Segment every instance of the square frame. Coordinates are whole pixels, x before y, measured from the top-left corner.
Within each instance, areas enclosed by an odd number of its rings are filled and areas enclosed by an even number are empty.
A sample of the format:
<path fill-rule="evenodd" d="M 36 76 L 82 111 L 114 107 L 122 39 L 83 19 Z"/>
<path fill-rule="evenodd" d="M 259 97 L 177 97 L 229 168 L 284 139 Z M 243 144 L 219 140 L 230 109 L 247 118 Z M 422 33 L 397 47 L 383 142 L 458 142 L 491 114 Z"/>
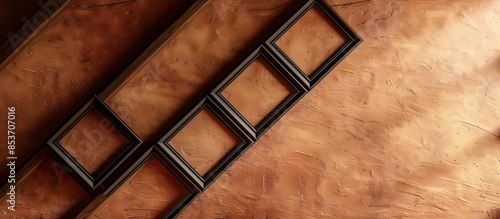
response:
<path fill-rule="evenodd" d="M 129 128 L 96 94 L 91 99 L 60 128 L 47 142 L 47 143 L 53 154 L 54 159 L 58 160 L 62 166 L 64 164 L 69 171 L 68 172 L 79 184 L 91 194 L 102 191 L 104 189 L 101 185 L 118 167 L 122 163 L 141 145 L 142 139 Z M 91 174 L 65 149 L 59 142 L 70 130 L 90 112 L 94 107 L 118 130 L 130 143 L 110 161 L 99 168 L 95 177 Z"/>
<path fill-rule="evenodd" d="M 175 218 L 202 192 L 197 185 L 195 185 L 187 175 L 180 169 L 175 165 L 175 161 L 172 161 L 169 156 L 165 154 L 163 150 L 156 145 L 155 145 L 146 151 L 128 168 L 122 176 L 113 183 L 114 184 L 102 193 L 107 197 L 111 196 L 115 192 L 129 179 L 138 171 L 139 171 L 150 158 L 154 156 L 171 172 L 173 176 L 183 184 L 190 192 L 187 196 L 172 209 L 169 212 L 165 211 L 164 215 L 162 218 L 166 219 L 171 218 Z M 85 215 L 84 217 L 89 215 Z"/>
<path fill-rule="evenodd" d="M 284 62 L 288 69 L 294 73 L 305 87 L 310 90 L 318 83 L 335 67 L 357 47 L 362 41 L 359 35 L 337 14 L 325 0 L 309 0 L 267 40 L 264 44 L 274 55 Z M 305 74 L 286 54 L 286 53 L 277 46 L 276 41 L 281 37 L 309 11 L 313 6 L 318 6 L 325 15 L 329 18 L 328 22 L 332 23 L 340 29 L 342 34 L 347 38 L 347 41 L 332 54 L 312 73 L 310 77 Z"/>
<path fill-rule="evenodd" d="M 299 100 L 307 93 L 307 89 L 298 81 L 297 76 L 292 73 L 284 67 L 276 57 L 266 48 L 262 46 L 260 46 L 255 50 L 240 64 L 209 94 L 224 110 L 228 114 L 242 125 L 242 127 L 252 138 L 252 140 L 257 140 L 269 129 Z M 222 94 L 223 90 L 227 87 L 251 65 L 258 57 L 264 58 L 273 68 L 287 83 L 294 91 L 274 109 L 255 127 L 226 99 Z M 247 103 L 251 105 L 252 103 Z"/>
<path fill-rule="evenodd" d="M 164 151 L 177 167 L 183 170 L 198 186 L 202 191 L 207 188 L 240 156 L 244 153 L 253 142 L 245 132 L 238 126 L 236 122 L 225 113 L 209 96 L 203 99 L 178 122 L 177 122 L 175 126 L 166 133 L 158 142 L 159 147 Z M 172 139 L 193 119 L 198 115 L 200 111 L 206 107 L 212 111 L 217 118 L 222 122 L 231 130 L 233 134 L 241 140 L 241 143 L 225 155 L 223 159 L 218 163 L 204 176 L 198 173 L 193 166 L 176 151 L 168 142 Z"/>

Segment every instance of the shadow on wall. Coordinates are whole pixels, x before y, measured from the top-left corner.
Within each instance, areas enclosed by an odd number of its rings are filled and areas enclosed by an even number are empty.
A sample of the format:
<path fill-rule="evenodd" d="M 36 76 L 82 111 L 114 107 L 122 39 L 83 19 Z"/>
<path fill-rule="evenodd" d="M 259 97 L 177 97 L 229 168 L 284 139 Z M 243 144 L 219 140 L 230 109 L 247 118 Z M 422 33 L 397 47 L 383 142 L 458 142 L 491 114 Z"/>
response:
<path fill-rule="evenodd" d="M 68 0 L 48 0 L 44 1 L 38 0 L 5 0 L 0 2 L 0 62 L 4 62 L 19 46 L 31 36 L 33 32 L 64 4 Z"/>
<path fill-rule="evenodd" d="M 494 209 L 493 209 L 489 212 L 488 213 L 488 219 L 500 219 L 500 208 L 496 208 Z"/>

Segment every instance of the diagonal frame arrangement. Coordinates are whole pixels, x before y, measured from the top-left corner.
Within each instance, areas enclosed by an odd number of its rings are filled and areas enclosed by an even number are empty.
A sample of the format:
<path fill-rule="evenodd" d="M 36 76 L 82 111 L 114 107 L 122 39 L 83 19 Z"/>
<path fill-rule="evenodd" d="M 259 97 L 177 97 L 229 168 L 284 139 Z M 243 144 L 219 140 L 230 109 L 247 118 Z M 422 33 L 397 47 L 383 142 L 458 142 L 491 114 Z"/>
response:
<path fill-rule="evenodd" d="M 193 116 L 193 111 L 199 111 L 201 105 L 204 105 L 208 99 L 213 108 L 222 109 L 224 117 L 220 116 L 221 121 L 226 119 L 237 122 L 239 129 L 232 128 L 232 130 L 238 130 L 237 135 L 241 136 L 241 130 L 253 140 L 248 144 L 240 145 L 239 149 L 227 156 L 218 166 L 224 169 L 218 168 L 211 176 L 211 181 L 205 185 L 193 168 L 182 168 L 186 175 L 191 177 L 191 181 L 200 182 L 202 191 L 203 191 L 232 163 L 270 128 L 296 103 L 336 66 L 342 60 L 363 41 L 324 0 L 309 0 L 269 38 L 254 51 L 224 79 L 190 112 L 174 126 L 174 129 L 169 131 L 158 143 L 158 145 L 168 151 L 171 159 L 177 161 L 176 166 L 187 167 L 191 165 L 180 157 L 167 143 L 172 133 L 176 133 L 186 125 Z M 270 113 L 266 117 L 257 127 L 252 126 L 244 116 L 235 109 L 223 96 L 221 92 L 225 88 L 247 68 L 259 55 L 265 58 L 293 88 L 295 92 L 283 101 Z M 308 78 L 296 64 L 282 51 L 276 46 L 275 42 L 281 36 L 306 13 L 315 5 L 319 6 L 326 15 L 330 18 L 332 23 L 339 27 L 348 40 L 338 49 Z"/>
<path fill-rule="evenodd" d="M 111 196 L 136 172 L 153 156 L 159 159 L 170 172 L 189 189 L 190 193 L 172 209 L 164 213 L 163 218 L 174 218 L 199 195 L 209 187 L 219 176 L 251 146 L 257 141 L 295 104 L 325 77 L 328 73 L 363 41 L 328 4 L 325 0 L 307 0 L 300 8 L 250 54 L 232 71 L 155 143 L 151 145 L 141 145 L 142 140 L 102 101 L 100 97 L 109 95 L 124 82 L 126 78 L 116 79 L 117 83 L 111 84 L 100 96 L 96 95 L 90 100 L 77 112 L 47 142 L 53 157 L 67 167 L 71 176 L 90 194 L 97 200 L 79 212 L 78 218 L 87 216 L 89 208 L 91 212 L 106 199 Z M 72 127 L 86 115 L 92 107 L 96 108 L 126 136 L 130 143 L 127 148 L 118 155 L 107 165 L 101 168 L 97 176 L 91 176 L 58 142 Z M 333 25 L 337 26 L 346 38 L 346 42 L 332 54 L 309 77 L 276 45 L 276 41 L 299 20 L 314 6 L 319 7 Z M 222 91 L 238 78 L 245 69 L 259 57 L 264 59 L 292 89 L 292 93 L 283 100 L 256 126 L 252 125 L 245 116 L 222 95 Z M 191 121 L 203 108 L 207 108 L 213 112 L 215 116 L 227 126 L 231 132 L 241 140 L 240 144 L 230 151 L 204 176 L 200 175 L 186 159 L 169 144 L 170 140 Z M 131 71 L 140 66 L 137 64 L 131 67 Z M 127 161 L 135 159 L 132 163 Z M 141 59 L 139 64 L 145 60 Z"/>

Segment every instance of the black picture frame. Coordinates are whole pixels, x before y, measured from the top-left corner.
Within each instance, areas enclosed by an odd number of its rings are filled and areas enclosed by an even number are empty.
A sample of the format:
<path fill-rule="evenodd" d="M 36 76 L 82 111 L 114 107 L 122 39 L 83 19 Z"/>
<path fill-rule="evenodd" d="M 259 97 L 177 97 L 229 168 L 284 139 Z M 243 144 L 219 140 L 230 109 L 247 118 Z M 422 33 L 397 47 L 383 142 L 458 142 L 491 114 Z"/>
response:
<path fill-rule="evenodd" d="M 203 191 L 210 185 L 247 149 L 253 142 L 251 138 L 238 126 L 237 122 L 231 118 L 222 110 L 220 106 L 209 97 L 203 99 L 191 110 L 182 118 L 177 122 L 175 126 L 166 133 L 158 142 L 159 147 L 164 151 L 173 162 L 177 168 L 182 169 L 198 186 Z M 189 162 L 184 159 L 168 142 L 175 137 L 190 121 L 198 115 L 200 111 L 206 107 L 222 122 L 231 130 L 234 135 L 240 139 L 241 143 L 232 150 L 204 176 L 198 173 Z"/>
<path fill-rule="evenodd" d="M 143 166 L 150 158 L 154 156 L 174 175 L 176 179 L 180 181 L 190 192 L 183 200 L 178 203 L 171 209 L 164 212 L 164 216 L 161 217 L 166 219 L 177 217 L 190 203 L 196 199 L 196 197 L 203 191 L 198 187 L 200 186 L 193 183 L 192 179 L 188 176 L 179 168 L 175 161 L 171 160 L 159 146 L 155 145 L 145 152 L 130 166 L 120 178 L 115 181 L 113 185 L 103 192 L 103 196 L 109 197 L 113 195 L 125 182 L 133 176 L 135 172 L 139 171 Z"/>
<path fill-rule="evenodd" d="M 251 136 L 253 140 L 257 140 L 283 116 L 298 100 L 306 94 L 307 90 L 297 79 L 297 76 L 285 68 L 280 62 L 268 49 L 263 46 L 260 46 L 246 57 L 244 61 L 240 64 L 218 85 L 215 88 L 209 95 L 212 98 L 220 105 L 222 109 L 238 122 L 243 129 Z M 255 127 L 240 113 L 238 111 L 222 94 L 223 90 L 227 87 L 249 66 L 259 57 L 264 58 L 294 91 L 274 109 Z"/>
<path fill-rule="evenodd" d="M 287 68 L 294 73 L 306 88 L 310 90 L 315 86 L 334 68 L 358 46 L 362 41 L 361 37 L 337 14 L 325 0 L 309 0 L 288 20 L 273 34 L 268 38 L 264 44 L 274 55 L 280 59 Z M 318 6 L 321 10 L 329 19 L 329 21 L 340 29 L 342 33 L 346 38 L 346 42 L 341 46 L 332 54 L 309 76 L 308 76 L 294 63 L 292 59 L 287 56 L 285 52 L 283 52 L 275 42 L 282 36 L 308 12 L 313 6 Z"/>
<path fill-rule="evenodd" d="M 82 187 L 90 194 L 95 194 L 103 190 L 104 188 L 100 186 L 108 177 L 108 176 L 116 171 L 118 166 L 138 148 L 142 144 L 142 139 L 136 134 L 96 95 L 95 95 L 77 112 L 46 142 L 50 149 L 53 155 L 52 155 Z M 107 164 L 99 168 L 95 175 L 91 174 L 65 149 L 59 142 L 70 130 L 90 112 L 93 108 L 97 109 L 129 142 L 127 146 Z"/>

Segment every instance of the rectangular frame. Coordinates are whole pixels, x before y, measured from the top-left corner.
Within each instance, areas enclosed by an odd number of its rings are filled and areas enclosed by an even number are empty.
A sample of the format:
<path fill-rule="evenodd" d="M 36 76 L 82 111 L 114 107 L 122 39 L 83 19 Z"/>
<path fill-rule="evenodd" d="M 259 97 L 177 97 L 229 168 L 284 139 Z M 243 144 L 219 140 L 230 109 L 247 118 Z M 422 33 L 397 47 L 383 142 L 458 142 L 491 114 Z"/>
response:
<path fill-rule="evenodd" d="M 174 162 L 176 166 L 184 171 L 198 185 L 201 190 L 205 190 L 210 185 L 226 170 L 228 166 L 232 164 L 253 142 L 245 132 L 241 130 L 237 123 L 232 119 L 209 97 L 203 99 L 190 111 L 171 129 L 157 142 L 159 146 Z M 220 121 L 224 123 L 232 132 L 236 136 L 241 140 L 241 143 L 231 151 L 217 164 L 204 176 L 198 173 L 168 142 L 173 138 L 205 107 L 206 107 L 214 113 Z"/>
<path fill-rule="evenodd" d="M 336 66 L 360 44 L 362 40 L 359 36 L 329 5 L 325 0 L 309 0 L 300 8 L 298 12 L 293 15 L 291 19 L 286 22 L 273 34 L 268 39 L 264 44 L 269 50 L 281 60 L 285 66 L 297 75 L 302 84 L 310 90 Z M 343 35 L 347 37 L 347 42 L 340 47 L 312 73 L 311 77 L 309 77 L 277 46 L 275 42 L 282 36 L 307 13 L 313 6 L 318 6 L 325 15 L 330 18 L 329 22 L 331 22 L 337 26 L 341 30 Z"/>
<path fill-rule="evenodd" d="M 98 208 L 106 198 L 111 196 L 128 180 L 138 171 L 142 168 L 147 161 L 153 156 L 154 156 L 174 175 L 176 179 L 180 181 L 191 193 L 188 195 L 172 209 L 169 211 L 165 211 L 163 218 L 174 218 L 179 215 L 182 211 L 184 209 L 202 192 L 198 187 L 198 186 L 193 183 L 189 177 L 184 174 L 166 154 L 160 149 L 156 146 L 153 146 L 143 153 L 125 172 L 120 179 L 114 182 L 113 186 L 112 186 L 103 192 L 104 196 L 97 200 L 100 203 L 94 203 L 94 205 L 89 206 L 79 214 L 76 218 L 87 218 L 91 216 Z"/>
<path fill-rule="evenodd" d="M 139 146 L 143 141 L 95 94 L 91 99 L 60 128 L 47 142 L 48 145 L 52 152 L 55 159 L 61 162 L 61 164 L 73 171 L 69 171 L 69 172 L 77 182 L 91 194 L 104 189 L 99 187 L 103 181 L 107 179 L 109 175 L 113 173 L 121 163 L 123 163 Z M 59 142 L 77 123 L 87 115 L 90 110 L 94 107 L 107 119 L 129 140 L 129 144 L 117 155 L 108 163 L 98 169 L 95 177 L 86 170 Z"/>
<path fill-rule="evenodd" d="M 270 128 L 307 92 L 306 88 L 301 85 L 297 79 L 297 76 L 285 69 L 278 59 L 270 53 L 268 49 L 262 46 L 260 46 L 255 50 L 239 65 L 218 85 L 215 88 L 209 95 L 211 97 L 220 105 L 225 112 L 229 114 L 238 121 L 247 133 L 251 136 L 253 140 L 257 140 Z M 290 95 L 284 100 L 274 109 L 255 127 L 248 122 L 244 117 L 227 99 L 222 96 L 222 91 L 232 83 L 249 65 L 259 57 L 263 57 L 289 85 L 296 91 Z"/>

